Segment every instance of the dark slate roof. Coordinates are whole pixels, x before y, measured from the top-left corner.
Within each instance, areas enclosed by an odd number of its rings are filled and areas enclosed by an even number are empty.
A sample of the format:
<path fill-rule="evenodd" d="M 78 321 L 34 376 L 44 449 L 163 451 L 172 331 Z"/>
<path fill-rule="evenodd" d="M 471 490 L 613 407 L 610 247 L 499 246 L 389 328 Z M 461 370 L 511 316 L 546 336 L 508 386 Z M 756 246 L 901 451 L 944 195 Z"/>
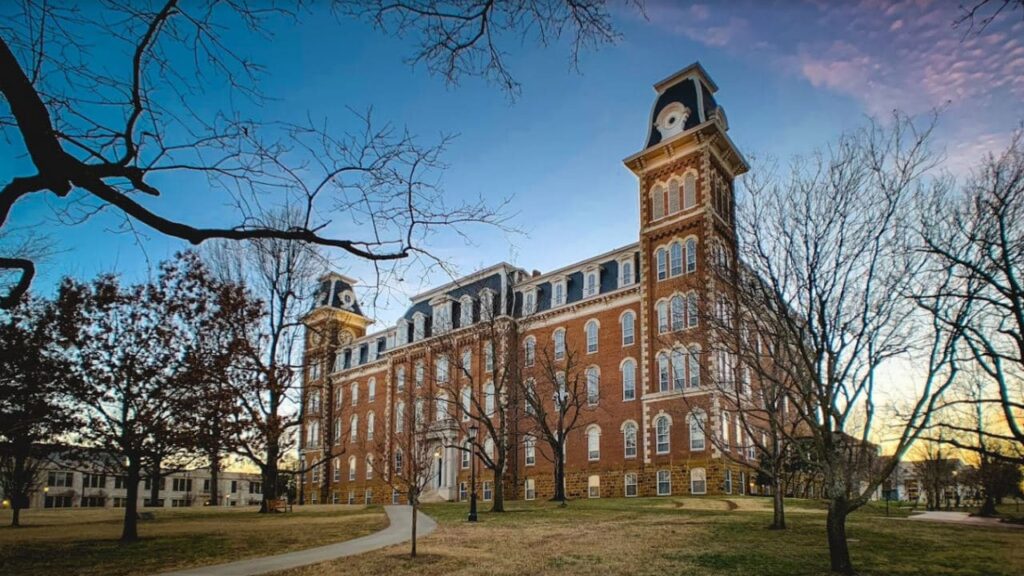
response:
<path fill-rule="evenodd" d="M 661 142 L 662 137 L 655 124 L 658 116 L 664 108 L 675 102 L 679 102 L 688 108 L 691 112 L 686 121 L 683 131 L 689 130 L 705 121 L 712 110 L 718 107 L 709 90 L 695 77 L 688 77 L 668 88 L 658 97 L 650 119 L 650 136 L 646 147 L 651 147 Z M 700 114 L 701 108 L 697 100 L 702 99 L 703 110 L 704 116 Z"/>
<path fill-rule="evenodd" d="M 442 294 L 453 299 L 452 311 L 453 327 L 460 328 L 461 310 L 460 298 L 469 294 L 474 300 L 473 322 L 479 321 L 481 316 L 479 296 L 482 289 L 487 288 L 493 291 L 495 310 L 491 313 L 498 313 L 497 309 L 501 304 L 501 296 L 502 282 L 500 270 L 466 284 L 454 287 Z M 432 323 L 433 307 L 430 302 L 434 298 L 425 298 L 414 303 L 404 314 L 403 318 L 409 321 L 405 341 L 412 341 L 411 335 L 413 329 L 412 318 L 418 312 L 424 314 L 426 321 L 425 326 L 426 337 L 432 335 Z M 400 325 L 398 329 L 402 329 Z"/>
<path fill-rule="evenodd" d="M 315 295 L 314 307 L 328 306 L 345 310 L 364 317 L 350 279 L 334 274 L 330 274 L 321 279 Z"/>
<path fill-rule="evenodd" d="M 599 294 L 604 294 L 619 289 L 620 268 L 620 257 L 610 256 L 602 261 L 580 263 L 578 270 L 565 274 L 567 281 L 566 305 L 574 303 L 584 299 L 583 293 L 584 283 L 584 269 L 593 264 L 600 264 Z M 536 305 L 536 312 L 543 312 L 552 308 L 551 301 L 553 291 L 551 279 L 536 284 L 538 291 Z M 639 252 L 633 252 L 633 265 L 634 287 L 640 280 Z M 515 305 L 515 317 L 522 317 L 522 297 L 517 294 Z M 530 285 L 530 279 L 526 278 L 525 284 Z"/>

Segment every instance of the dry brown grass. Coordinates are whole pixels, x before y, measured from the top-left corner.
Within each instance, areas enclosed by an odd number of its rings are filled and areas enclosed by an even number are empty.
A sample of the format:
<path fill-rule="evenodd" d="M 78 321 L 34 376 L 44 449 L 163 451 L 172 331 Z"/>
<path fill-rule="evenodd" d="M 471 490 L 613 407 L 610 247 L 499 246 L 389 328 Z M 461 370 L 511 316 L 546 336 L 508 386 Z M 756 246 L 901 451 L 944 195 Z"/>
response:
<path fill-rule="evenodd" d="M 37 574 L 136 575 L 278 553 L 356 538 L 377 531 L 387 525 L 386 517 L 380 507 L 344 506 L 296 507 L 294 514 L 257 515 L 255 508 L 192 508 L 155 511 L 155 520 L 139 522 L 140 542 L 125 545 L 117 542 L 121 531 L 122 510 L 30 510 L 22 513 L 23 528 L 0 527 L 0 573 L 32 576 Z M 9 523 L 10 511 L 4 511 L 0 516 L 0 522 Z"/>
<path fill-rule="evenodd" d="M 439 521 L 439 530 L 419 542 L 420 558 L 410 560 L 406 544 L 354 557 L 281 573 L 276 576 L 379 575 L 456 576 L 482 574 L 504 576 L 581 574 L 587 576 L 677 574 L 719 576 L 739 574 L 806 576 L 829 573 L 823 513 L 798 513 L 789 518 L 791 529 L 782 532 L 766 530 L 771 511 L 762 500 L 730 497 L 736 508 L 730 512 L 728 502 L 709 498 L 704 510 L 697 509 L 697 498 L 579 501 L 562 510 L 548 503 L 512 503 L 512 511 L 500 515 L 484 513 L 476 526 L 464 522 L 465 504 L 426 505 L 425 511 Z M 900 518 L 885 518 L 872 508 L 850 520 L 851 546 L 855 563 L 865 575 L 1015 576 L 1024 572 L 1024 555 L 1019 534 L 1009 530 L 973 529 L 908 522 Z"/>

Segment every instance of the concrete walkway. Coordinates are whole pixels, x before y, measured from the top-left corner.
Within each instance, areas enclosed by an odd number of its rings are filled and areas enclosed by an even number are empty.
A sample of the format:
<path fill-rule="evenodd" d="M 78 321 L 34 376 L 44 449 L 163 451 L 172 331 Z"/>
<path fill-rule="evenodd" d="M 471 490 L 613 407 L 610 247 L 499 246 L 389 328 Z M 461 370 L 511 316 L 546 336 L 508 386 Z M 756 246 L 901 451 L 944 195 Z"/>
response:
<path fill-rule="evenodd" d="M 995 527 L 1017 529 L 1024 528 L 1024 525 L 1000 522 L 1000 520 L 996 518 L 974 517 L 964 512 L 942 511 L 926 511 L 918 514 L 911 515 L 908 519 L 918 521 L 927 521 L 951 523 L 969 526 Z"/>
<path fill-rule="evenodd" d="M 329 545 L 272 556 L 262 557 L 179 571 L 163 573 L 159 576 L 248 576 L 262 574 L 304 566 L 375 550 L 410 540 L 412 513 L 412 508 L 408 506 L 389 505 L 384 508 L 391 524 L 387 528 L 364 537 Z M 417 536 L 424 536 L 431 533 L 437 526 L 436 522 L 421 512 L 417 515 Z"/>

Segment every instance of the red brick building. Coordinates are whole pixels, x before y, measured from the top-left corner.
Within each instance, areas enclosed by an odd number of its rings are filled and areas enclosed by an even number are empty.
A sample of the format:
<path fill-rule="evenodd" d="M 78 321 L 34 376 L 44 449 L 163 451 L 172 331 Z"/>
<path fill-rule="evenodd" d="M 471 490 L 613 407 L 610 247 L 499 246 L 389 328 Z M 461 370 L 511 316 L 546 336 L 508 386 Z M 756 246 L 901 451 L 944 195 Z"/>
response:
<path fill-rule="evenodd" d="M 729 137 L 725 113 L 714 97 L 717 87 L 700 65 L 696 63 L 657 83 L 646 147 L 623 162 L 637 176 L 640 213 L 637 242 L 543 274 L 501 263 L 412 298 L 411 306 L 395 326 L 371 334 L 348 279 L 331 273 L 323 278 L 318 303 L 308 317 L 301 460 L 310 471 L 304 475 L 306 502 L 405 500 L 381 478 L 394 466 L 399 439 L 413 427 L 423 432 L 420 441 L 432 443 L 432 478 L 425 497 L 452 501 L 466 497 L 471 457 L 464 449 L 471 420 L 464 412 L 507 407 L 508 462 L 502 475 L 507 498 L 549 498 L 554 492 L 553 459 L 525 417 L 524 386 L 554 403 L 554 384 L 544 384 L 541 372 L 562 362 L 562 370 L 579 374 L 586 386 L 587 400 L 579 412 L 578 425 L 565 436 L 566 488 L 569 498 L 744 493 L 756 489 L 745 459 L 757 457 L 708 377 L 731 378 L 736 361 L 716 349 L 701 320 L 727 286 L 712 264 L 735 262 L 733 180 L 748 167 Z M 494 472 L 480 472 L 480 491 L 485 501 L 494 493 Z M 513 370 L 515 383 L 493 393 L 493 374 Z M 480 450 L 494 450 L 494 442 L 479 436 Z M 415 411 L 417 426 L 405 426 L 409 409 Z"/>

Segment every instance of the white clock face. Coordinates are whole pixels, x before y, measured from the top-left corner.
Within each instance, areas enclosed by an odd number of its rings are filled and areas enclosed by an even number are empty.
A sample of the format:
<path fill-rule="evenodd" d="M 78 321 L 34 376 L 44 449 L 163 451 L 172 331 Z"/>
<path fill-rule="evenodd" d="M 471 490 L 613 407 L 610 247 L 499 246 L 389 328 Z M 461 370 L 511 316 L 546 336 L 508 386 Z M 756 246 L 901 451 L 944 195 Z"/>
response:
<path fill-rule="evenodd" d="M 657 127 L 663 138 L 680 133 L 681 133 L 688 118 L 690 110 L 678 103 L 673 103 L 666 107 L 659 115 L 656 122 Z"/>
<path fill-rule="evenodd" d="M 354 301 L 354 297 L 352 291 L 345 291 L 342 296 L 342 301 L 345 307 L 350 308 Z"/>

